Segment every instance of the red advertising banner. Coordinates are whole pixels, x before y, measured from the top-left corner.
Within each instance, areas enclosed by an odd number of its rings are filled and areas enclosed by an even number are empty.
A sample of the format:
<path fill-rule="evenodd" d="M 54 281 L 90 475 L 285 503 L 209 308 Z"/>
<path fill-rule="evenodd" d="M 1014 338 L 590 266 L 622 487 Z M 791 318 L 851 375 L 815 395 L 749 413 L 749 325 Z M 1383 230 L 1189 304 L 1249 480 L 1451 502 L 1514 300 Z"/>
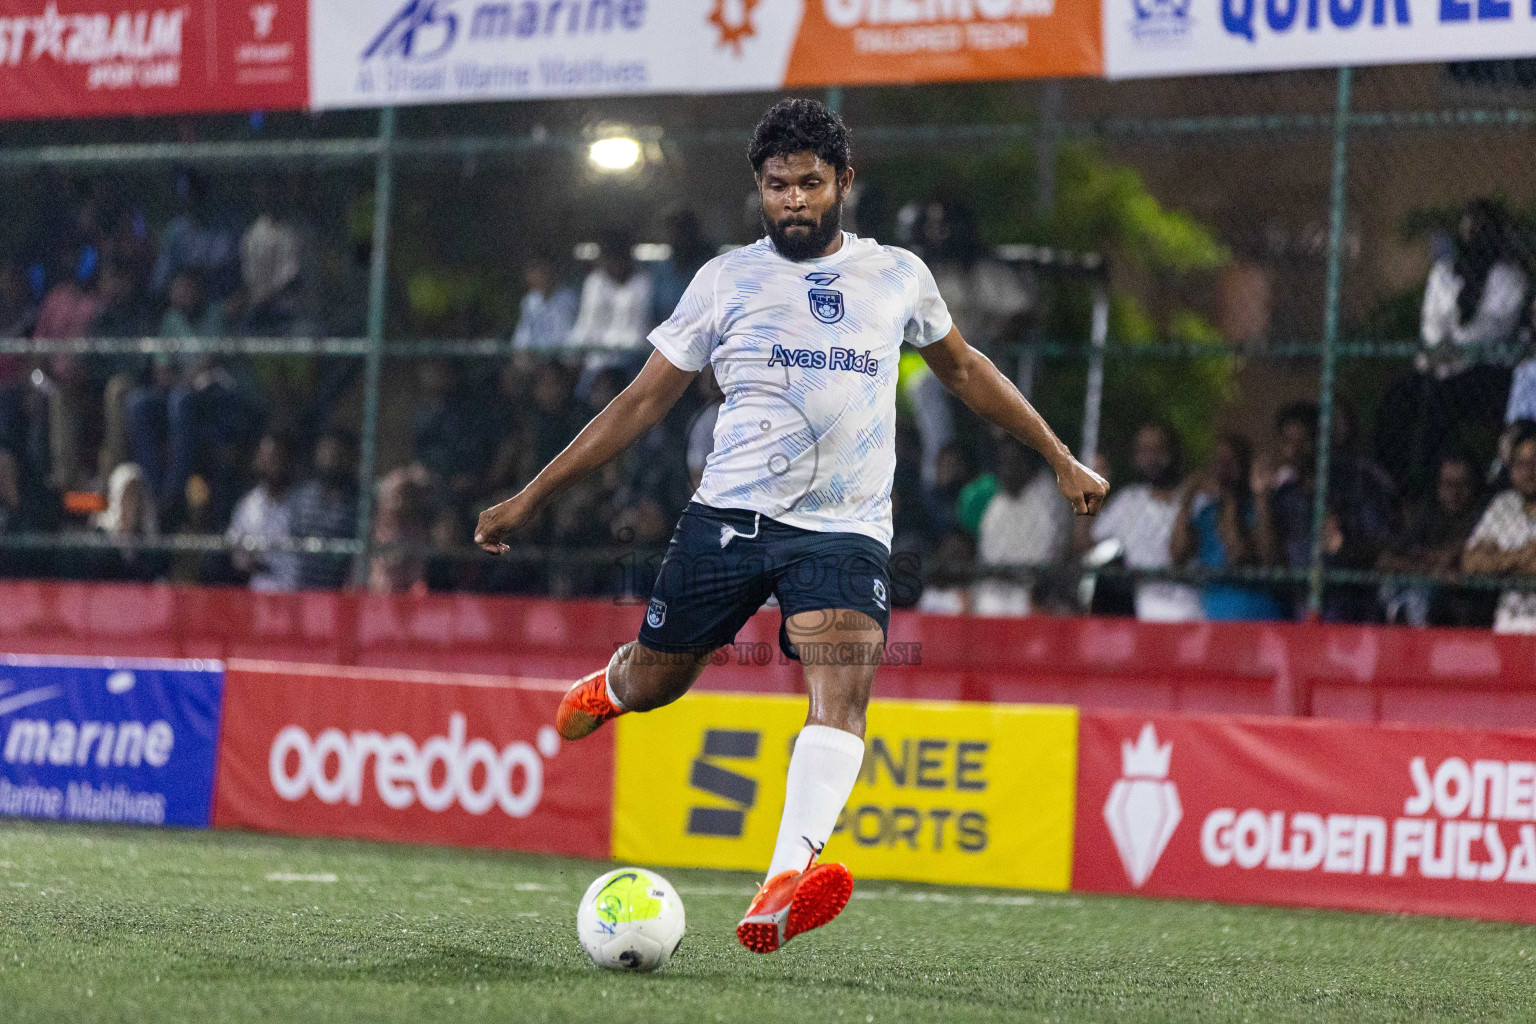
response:
<path fill-rule="evenodd" d="M 1252 718 L 1208 718 L 1084 713 L 1080 719 L 1079 770 L 1073 889 L 1091 891 L 1536 922 L 1536 733 L 1384 726 Z"/>
<path fill-rule="evenodd" d="M 0 0 L 0 118 L 54 118 L 306 107 L 309 101 L 307 0 L 186 0 L 175 4 L 162 0 Z"/>
<path fill-rule="evenodd" d="M 610 852 L 614 759 L 612 729 L 602 731 L 577 745 L 563 743 L 551 724 L 565 684 L 404 671 L 236 662 L 228 665 L 213 820 L 218 828 L 251 828 L 285 833 L 549 852 L 606 859 Z"/>

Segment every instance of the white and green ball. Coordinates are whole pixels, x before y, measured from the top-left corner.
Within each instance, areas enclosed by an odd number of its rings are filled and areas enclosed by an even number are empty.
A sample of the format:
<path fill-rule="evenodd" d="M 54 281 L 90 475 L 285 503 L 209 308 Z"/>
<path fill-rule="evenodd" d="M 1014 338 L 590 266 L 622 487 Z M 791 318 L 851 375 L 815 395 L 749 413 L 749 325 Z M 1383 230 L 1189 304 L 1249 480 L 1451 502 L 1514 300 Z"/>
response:
<path fill-rule="evenodd" d="M 608 872 L 595 880 L 583 896 L 576 915 L 579 942 L 597 966 L 607 969 L 650 973 L 665 966 L 681 943 L 685 930 L 685 915 L 681 900 L 669 882 L 654 872 L 634 867 L 625 867 Z"/>

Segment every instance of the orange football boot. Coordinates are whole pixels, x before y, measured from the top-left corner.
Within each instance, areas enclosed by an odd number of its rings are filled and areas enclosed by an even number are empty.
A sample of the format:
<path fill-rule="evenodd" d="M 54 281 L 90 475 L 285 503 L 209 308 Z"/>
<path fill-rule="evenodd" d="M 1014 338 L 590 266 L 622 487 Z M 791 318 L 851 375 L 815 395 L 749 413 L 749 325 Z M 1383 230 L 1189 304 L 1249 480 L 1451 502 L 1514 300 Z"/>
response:
<path fill-rule="evenodd" d="M 595 731 L 606 721 L 625 713 L 623 709 L 616 707 L 607 695 L 606 668 L 595 671 L 577 681 L 562 698 L 556 714 L 556 728 L 561 737 L 567 740 L 581 739 Z"/>
<path fill-rule="evenodd" d="M 802 933 L 829 923 L 840 913 L 851 897 L 853 881 L 850 871 L 842 863 L 816 864 L 813 858 L 811 865 L 801 872 L 785 871 L 764 882 L 737 928 L 737 937 L 742 945 L 756 953 L 772 953 L 790 939 Z"/>

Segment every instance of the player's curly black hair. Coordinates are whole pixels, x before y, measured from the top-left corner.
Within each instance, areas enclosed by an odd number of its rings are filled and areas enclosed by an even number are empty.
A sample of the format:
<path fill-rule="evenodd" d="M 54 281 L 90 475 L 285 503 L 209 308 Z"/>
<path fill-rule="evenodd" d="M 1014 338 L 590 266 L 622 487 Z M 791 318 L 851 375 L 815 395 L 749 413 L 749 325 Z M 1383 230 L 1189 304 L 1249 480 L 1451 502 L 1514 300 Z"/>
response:
<path fill-rule="evenodd" d="M 760 172 L 766 160 L 771 157 L 809 151 L 831 165 L 839 175 L 849 166 L 851 155 L 851 139 L 849 130 L 838 115 L 821 102 L 811 99 L 785 99 L 770 108 L 755 128 L 748 150 L 748 156 L 755 173 Z"/>

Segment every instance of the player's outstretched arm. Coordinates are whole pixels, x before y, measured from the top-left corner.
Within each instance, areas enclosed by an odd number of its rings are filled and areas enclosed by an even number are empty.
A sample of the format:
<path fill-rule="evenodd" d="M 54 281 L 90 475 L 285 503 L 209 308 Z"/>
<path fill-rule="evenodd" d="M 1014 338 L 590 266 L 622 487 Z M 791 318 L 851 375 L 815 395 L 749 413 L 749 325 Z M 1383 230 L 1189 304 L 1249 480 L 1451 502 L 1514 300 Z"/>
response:
<path fill-rule="evenodd" d="M 480 513 L 475 535 L 475 543 L 492 554 L 506 551 L 505 536 L 528 520 L 541 505 L 609 461 L 662 418 L 686 390 L 696 373 L 679 369 L 658 352 L 653 352 L 638 376 L 582 429 L 575 439 L 514 496 Z"/>
<path fill-rule="evenodd" d="M 1108 491 L 1108 483 L 1090 468 L 1081 464 L 1011 381 L 983 354 L 966 343 L 957 328 L 952 328 L 945 337 L 919 350 L 928 366 L 945 387 L 979 415 L 1040 452 L 1057 475 L 1058 487 L 1078 515 L 1095 515 L 1102 507 Z"/>

